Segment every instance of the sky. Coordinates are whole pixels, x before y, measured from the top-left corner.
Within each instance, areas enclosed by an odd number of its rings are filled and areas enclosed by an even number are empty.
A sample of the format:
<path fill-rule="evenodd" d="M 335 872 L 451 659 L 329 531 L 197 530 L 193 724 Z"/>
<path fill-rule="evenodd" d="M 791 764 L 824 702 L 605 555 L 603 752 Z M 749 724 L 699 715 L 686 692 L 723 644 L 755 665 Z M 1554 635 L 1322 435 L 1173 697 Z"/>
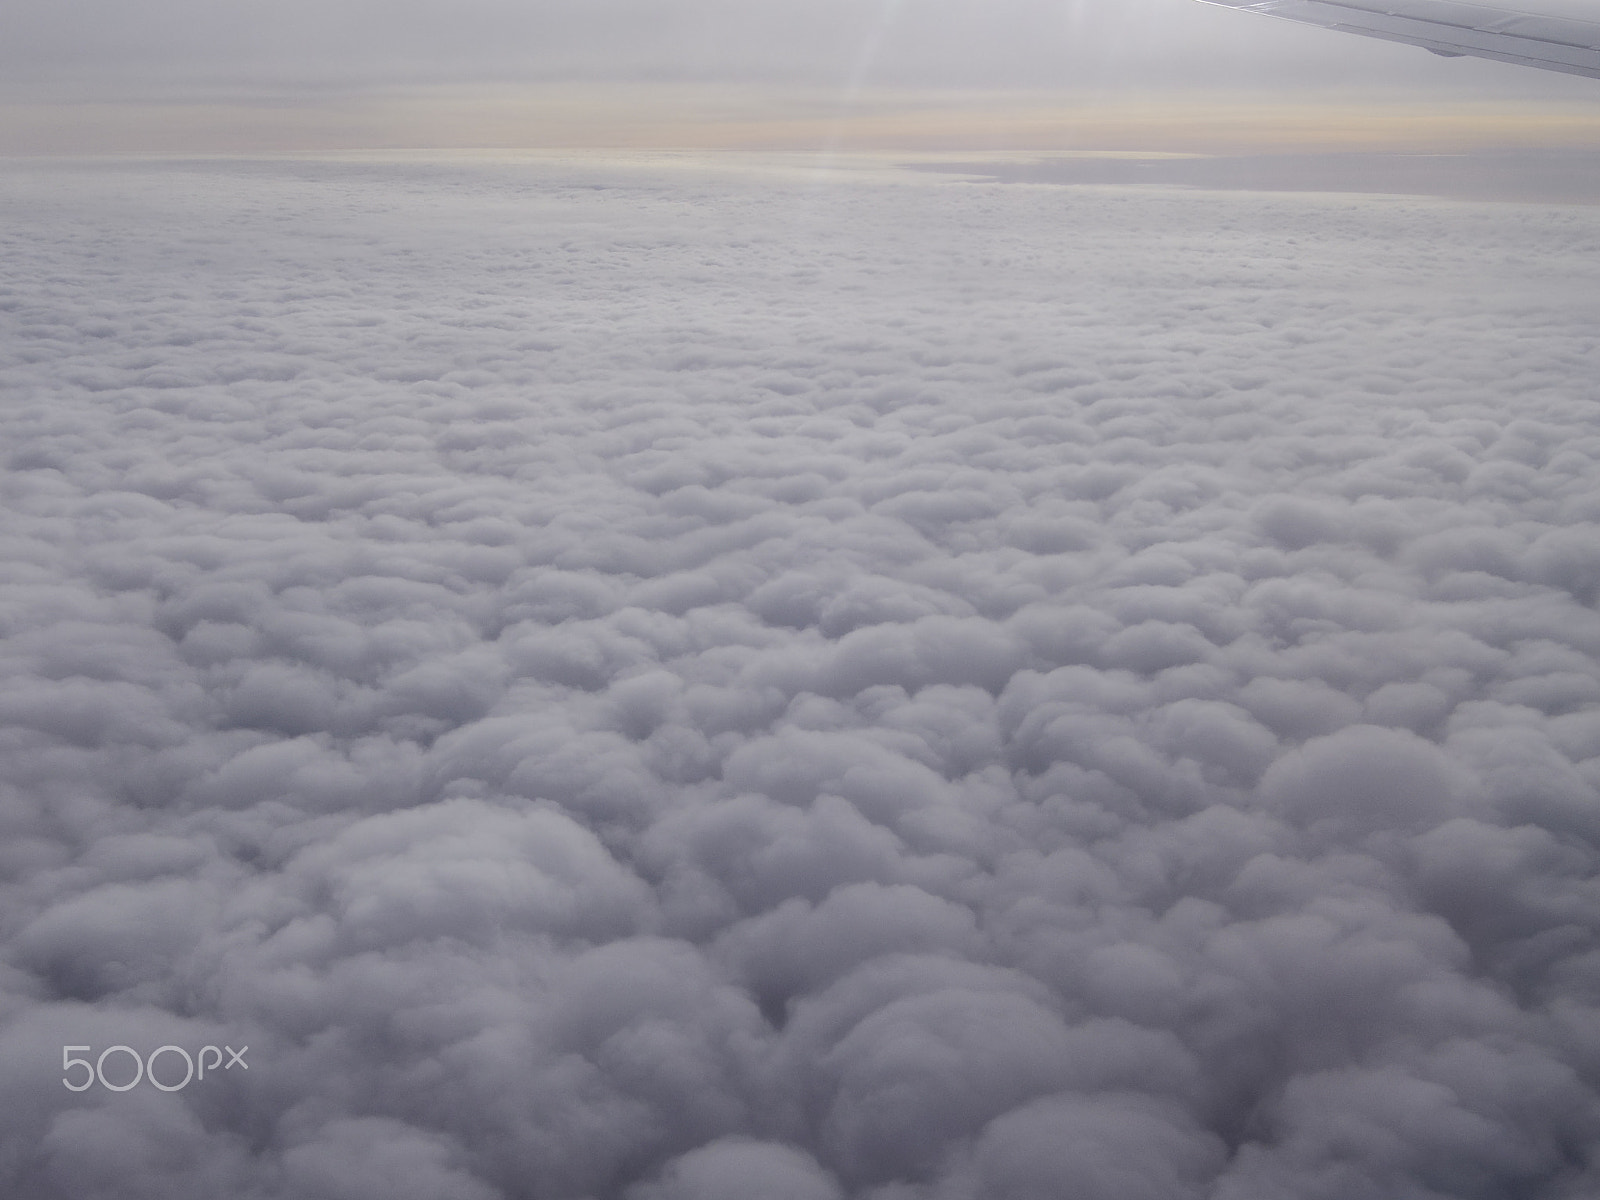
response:
<path fill-rule="evenodd" d="M 1417 51 L 1177 0 L 383 0 L 258 3 L 245 0 L 12 0 L 0 17 L 0 152 L 348 150 L 362 148 L 574 146 L 805 148 L 840 139 L 876 148 L 1189 150 L 1326 143 L 1330 126 L 1344 144 L 1451 149 L 1462 144 L 1595 143 L 1593 83 L 1476 60 L 1446 61 Z M 1241 110 L 1308 109 L 1292 135 L 1266 135 Z M 1529 9 L 1578 12 L 1587 0 L 1530 0 Z M 1484 101 L 1501 105 L 1499 118 L 1482 128 Z"/>
<path fill-rule="evenodd" d="M 0 571 L 0 1192 L 17 1200 L 1323 1200 L 1578 1200 L 1600 1193 L 1600 425 L 1600 209 L 1390 197 L 1026 184 L 893 170 L 891 159 L 586 154 L 13 162 L 0 177 Z M 179 1078 L 204 1047 L 248 1048 L 246 1064 Z"/>
<path fill-rule="evenodd" d="M 0 1196 L 41 1200 L 1583 1200 L 1600 1194 L 1600 227 L 1596 82 L 1423 53 L 1176 0 L 587 0 L 10 1 L 0 12 Z"/>

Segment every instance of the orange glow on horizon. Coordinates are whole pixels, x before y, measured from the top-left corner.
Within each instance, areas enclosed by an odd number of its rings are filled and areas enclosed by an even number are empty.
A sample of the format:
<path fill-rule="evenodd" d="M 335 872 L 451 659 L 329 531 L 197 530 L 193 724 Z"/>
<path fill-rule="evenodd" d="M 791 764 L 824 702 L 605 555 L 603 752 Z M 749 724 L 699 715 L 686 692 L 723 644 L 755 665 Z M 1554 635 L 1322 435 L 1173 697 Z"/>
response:
<path fill-rule="evenodd" d="M 845 106 L 834 95 L 699 87 L 545 87 L 448 87 L 295 102 L 270 101 L 0 104 L 0 154 L 205 153 L 320 153 L 369 150 L 561 149 L 957 152 L 1133 152 L 1220 154 L 1347 150 L 1441 152 L 1513 147 L 1600 148 L 1600 110 L 1562 102 L 1419 98 L 1365 99 L 1200 93 L 1086 95 L 929 92 L 866 92 Z"/>

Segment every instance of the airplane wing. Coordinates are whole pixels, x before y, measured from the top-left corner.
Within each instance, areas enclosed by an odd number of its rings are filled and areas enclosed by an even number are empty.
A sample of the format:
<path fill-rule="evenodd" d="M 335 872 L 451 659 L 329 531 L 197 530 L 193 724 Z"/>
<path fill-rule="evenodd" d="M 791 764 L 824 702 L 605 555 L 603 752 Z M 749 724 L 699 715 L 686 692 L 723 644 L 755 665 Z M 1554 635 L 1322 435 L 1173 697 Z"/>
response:
<path fill-rule="evenodd" d="M 1453 0 L 1202 0 L 1217 5 L 1423 47 L 1446 57 L 1475 56 L 1600 79 L 1600 23 L 1577 19 L 1529 14 Z"/>

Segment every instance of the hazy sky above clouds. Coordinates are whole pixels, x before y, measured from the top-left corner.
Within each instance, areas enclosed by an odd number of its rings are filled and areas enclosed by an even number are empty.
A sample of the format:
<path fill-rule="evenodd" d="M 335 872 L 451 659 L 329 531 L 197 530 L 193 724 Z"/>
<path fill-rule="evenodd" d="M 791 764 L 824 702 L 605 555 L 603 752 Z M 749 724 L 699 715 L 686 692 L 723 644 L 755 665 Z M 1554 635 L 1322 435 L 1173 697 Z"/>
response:
<path fill-rule="evenodd" d="M 1424 53 L 1176 0 L 798 0 L 290 0 L 284 3 L 189 0 L 12 0 L 0 19 L 0 102 L 7 106 L 0 150 L 140 148 L 325 148 L 357 145 L 631 143 L 724 144 L 730 139 L 705 134 L 707 102 L 684 95 L 696 86 L 744 89 L 715 99 L 713 126 L 745 115 L 815 121 L 818 103 L 850 109 L 879 91 L 1027 94 L 1032 108 L 1110 104 L 1173 89 L 1303 97 L 1309 88 L 1370 104 L 1440 103 L 1487 97 L 1576 110 L 1585 119 L 1597 90 L 1592 83 L 1473 60 L 1445 61 Z M 1000 133 L 949 135 L 951 144 L 1024 144 L 1012 119 Z M 502 129 L 505 109 L 557 118 Z M 1577 0 L 1533 0 L 1524 8 L 1571 9 Z M 618 99 L 604 90 L 621 85 L 650 90 Z M 619 132 L 621 124 L 644 122 L 648 131 Z M 748 134 L 744 144 L 772 144 L 772 139 Z M 552 94 L 581 83 L 591 90 Z"/>
<path fill-rule="evenodd" d="M 1236 84 L 1353 78 L 1421 85 L 1462 75 L 1410 50 L 1356 43 L 1281 23 L 1221 12 L 1184 0 L 447 0 L 223 0 L 15 0 L 7 6 L 0 63 L 8 77 L 77 82 L 339 84 L 361 81 L 569 79 L 786 82 L 830 86 L 846 81 L 903 86 L 1023 87 L 1192 82 Z M 1581 10 L 1576 0 L 1533 0 L 1520 6 L 1548 11 Z M 1494 69 L 1485 80 L 1511 75 Z"/>

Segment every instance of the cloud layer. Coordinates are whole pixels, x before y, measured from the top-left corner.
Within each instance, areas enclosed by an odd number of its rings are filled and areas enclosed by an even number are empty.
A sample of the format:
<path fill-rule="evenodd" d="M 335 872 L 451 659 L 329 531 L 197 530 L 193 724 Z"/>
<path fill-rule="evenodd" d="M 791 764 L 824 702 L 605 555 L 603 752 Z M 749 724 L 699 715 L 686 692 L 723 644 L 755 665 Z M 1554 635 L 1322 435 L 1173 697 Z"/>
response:
<path fill-rule="evenodd" d="M 5 176 L 0 331 L 5 395 L 0 795 L 0 1179 L 8 1196 L 711 1200 L 1576 1198 L 1600 1191 L 1600 890 L 1600 415 L 1594 211 L 1392 200 L 1037 187 L 717 168 L 664 159 L 651 164 L 240 163 L 52 166 Z M 250 1065 L 174 1092 L 61 1088 L 60 1047 L 250 1045 Z"/>

